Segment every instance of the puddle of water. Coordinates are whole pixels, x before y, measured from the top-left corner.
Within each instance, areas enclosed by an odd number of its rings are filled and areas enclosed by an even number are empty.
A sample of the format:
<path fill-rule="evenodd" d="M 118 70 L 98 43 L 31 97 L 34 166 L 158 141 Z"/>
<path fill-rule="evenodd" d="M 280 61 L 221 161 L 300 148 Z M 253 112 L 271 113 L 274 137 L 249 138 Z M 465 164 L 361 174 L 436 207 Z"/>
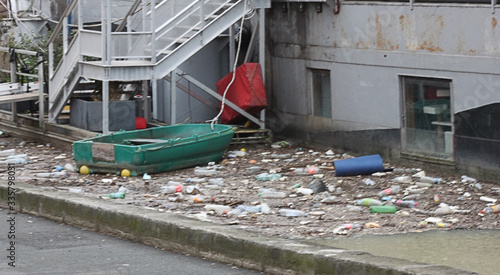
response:
<path fill-rule="evenodd" d="M 374 255 L 405 259 L 416 262 L 444 265 L 460 269 L 476 272 L 482 274 L 499 274 L 500 264 L 498 260 L 498 254 L 500 251 L 500 230 L 482 230 L 478 231 L 432 231 L 420 233 L 411 233 L 398 235 L 382 236 L 366 236 L 328 239 L 315 242 L 325 245 L 346 249 L 362 251 L 370 253 Z"/>

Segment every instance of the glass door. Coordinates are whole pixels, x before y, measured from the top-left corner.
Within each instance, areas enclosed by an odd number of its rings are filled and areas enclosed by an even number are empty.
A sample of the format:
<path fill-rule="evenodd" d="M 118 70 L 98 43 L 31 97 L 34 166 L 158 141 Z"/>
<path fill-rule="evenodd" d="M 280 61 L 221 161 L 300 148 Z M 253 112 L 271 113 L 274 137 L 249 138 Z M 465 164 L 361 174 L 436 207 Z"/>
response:
<path fill-rule="evenodd" d="M 451 81 L 444 79 L 425 78 L 419 77 L 401 76 L 401 80 L 403 97 L 403 109 L 402 146 L 403 152 L 432 157 L 443 158 L 451 158 L 453 155 L 453 132 L 452 115 L 450 102 L 451 96 Z"/>

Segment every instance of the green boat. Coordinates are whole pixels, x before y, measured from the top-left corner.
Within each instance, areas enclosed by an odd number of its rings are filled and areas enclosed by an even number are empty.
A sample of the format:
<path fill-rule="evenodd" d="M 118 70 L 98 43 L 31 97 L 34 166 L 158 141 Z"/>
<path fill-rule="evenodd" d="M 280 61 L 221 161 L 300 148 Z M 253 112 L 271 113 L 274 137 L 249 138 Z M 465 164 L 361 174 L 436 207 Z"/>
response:
<path fill-rule="evenodd" d="M 208 124 L 179 124 L 181 125 L 164 126 L 132 131 L 124 131 L 96 137 L 79 141 L 73 143 L 74 160 L 80 172 L 82 167 L 89 173 L 107 173 L 120 174 L 123 169 L 128 169 L 131 175 L 135 176 L 147 173 L 158 173 L 206 164 L 219 161 L 227 149 L 234 135 L 235 127 L 219 124 L 212 125 Z"/>

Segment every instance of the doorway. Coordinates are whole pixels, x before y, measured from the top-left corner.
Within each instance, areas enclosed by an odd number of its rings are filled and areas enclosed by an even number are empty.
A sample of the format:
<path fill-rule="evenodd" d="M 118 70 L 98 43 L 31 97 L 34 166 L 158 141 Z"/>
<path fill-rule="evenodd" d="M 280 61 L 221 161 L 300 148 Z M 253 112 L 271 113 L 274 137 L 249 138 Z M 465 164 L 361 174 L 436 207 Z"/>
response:
<path fill-rule="evenodd" d="M 451 80 L 447 79 L 427 78 L 423 77 L 401 76 L 400 79 L 402 90 L 403 107 L 402 136 L 402 151 L 408 153 L 425 156 L 438 158 L 449 159 L 453 158 L 453 130 L 451 104 Z"/>

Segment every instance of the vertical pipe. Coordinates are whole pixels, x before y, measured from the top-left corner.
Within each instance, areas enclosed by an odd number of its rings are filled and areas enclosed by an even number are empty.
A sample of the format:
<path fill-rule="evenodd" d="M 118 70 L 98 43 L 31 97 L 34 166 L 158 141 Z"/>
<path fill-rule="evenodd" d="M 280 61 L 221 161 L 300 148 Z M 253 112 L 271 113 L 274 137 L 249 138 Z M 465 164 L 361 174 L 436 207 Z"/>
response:
<path fill-rule="evenodd" d="M 153 119 L 158 119 L 158 105 L 159 107 L 158 100 L 158 95 L 157 80 L 153 78 L 151 81 L 152 83 L 152 97 L 153 109 L 152 111 L 153 115 Z"/>
<path fill-rule="evenodd" d="M 38 63 L 39 61 L 38 70 L 39 94 L 39 125 L 42 130 L 42 132 L 45 132 L 45 123 L 44 119 L 45 117 L 44 113 L 45 109 L 44 84 L 44 70 L 43 57 L 43 53 L 38 53 Z"/>
<path fill-rule="evenodd" d="M 156 62 L 156 44 L 155 46 L 156 39 L 155 12 L 156 8 L 155 5 L 155 1 L 152 1 L 151 4 L 151 40 L 152 50 L 151 48 L 152 55 L 152 59 L 151 61 L 154 65 Z M 153 119 L 157 119 L 158 117 L 158 108 L 159 104 L 158 99 L 157 82 L 155 78 L 156 72 L 156 66 L 153 66 L 153 71 L 151 75 L 152 98 L 153 112 Z"/>
<path fill-rule="evenodd" d="M 151 113 L 148 95 L 149 86 L 147 80 L 143 80 L 142 83 L 142 97 L 143 113 L 143 117 L 147 120 L 145 121 L 150 122 L 151 118 Z"/>
<path fill-rule="evenodd" d="M 176 123 L 176 112 L 177 114 L 176 108 L 177 104 L 176 87 L 177 75 L 175 71 L 176 70 L 174 70 L 170 72 L 170 88 L 171 98 L 170 102 L 171 116 L 171 120 L 170 118 L 171 125 L 177 124 Z"/>
<path fill-rule="evenodd" d="M 111 20 L 112 22 L 111 13 L 111 4 L 110 0 L 107 0 L 106 19 L 106 35 L 107 45 L 106 49 L 107 63 L 109 66 L 111 63 L 112 58 L 111 51 L 111 33 L 112 35 L 111 26 Z"/>
<path fill-rule="evenodd" d="M 83 29 L 83 12 L 82 1 L 78 1 L 77 10 L 78 30 L 79 34 Z M 83 56 L 81 55 L 81 51 L 83 43 L 83 39 L 80 39 L 80 43 L 79 47 L 80 51 L 79 52 L 79 56 L 78 60 L 81 61 L 83 61 Z"/>
<path fill-rule="evenodd" d="M 235 59 L 235 36 L 234 27 L 232 24 L 229 28 L 229 70 L 230 72 L 233 70 Z M 242 31 L 241 28 L 240 31 Z"/>
<path fill-rule="evenodd" d="M 260 7 L 259 12 L 259 61 L 261 68 L 262 73 L 262 77 L 264 84 L 264 88 L 265 86 L 266 69 L 265 50 L 265 9 Z M 261 129 L 265 128 L 265 113 L 265 109 L 261 111 L 260 116 L 261 121 L 264 121 L 264 122 L 259 125 Z"/>
<path fill-rule="evenodd" d="M 16 62 L 15 49 L 12 49 L 11 54 L 12 55 L 10 59 L 10 79 L 11 83 L 17 83 L 17 73 L 16 75 L 17 67 Z M 18 103 L 14 102 L 12 103 L 11 104 L 12 115 L 12 119 L 16 125 L 17 123 L 17 104 Z"/>
<path fill-rule="evenodd" d="M 155 1 L 152 1 L 151 4 L 151 28 L 151 44 L 152 62 L 153 64 L 156 63 L 156 44 L 155 46 L 156 40 L 156 32 L 155 19 L 156 21 L 155 14 L 155 9 L 156 9 L 155 5 Z"/>
<path fill-rule="evenodd" d="M 102 12 L 101 17 L 102 15 L 101 21 L 102 25 L 101 29 L 103 45 L 103 64 L 110 64 L 109 47 L 110 41 L 108 35 L 110 23 L 110 17 L 108 17 L 110 13 L 109 4 L 110 6 L 110 0 L 106 0 L 101 2 L 103 6 Z M 104 135 L 109 134 L 109 68 L 104 68 L 104 75 L 102 83 L 102 131 Z"/>
<path fill-rule="evenodd" d="M 104 135 L 110 134 L 109 133 L 109 81 L 107 76 L 102 82 L 102 106 L 103 110 L 102 121 L 102 131 Z M 108 71 L 107 67 L 105 70 Z"/>

